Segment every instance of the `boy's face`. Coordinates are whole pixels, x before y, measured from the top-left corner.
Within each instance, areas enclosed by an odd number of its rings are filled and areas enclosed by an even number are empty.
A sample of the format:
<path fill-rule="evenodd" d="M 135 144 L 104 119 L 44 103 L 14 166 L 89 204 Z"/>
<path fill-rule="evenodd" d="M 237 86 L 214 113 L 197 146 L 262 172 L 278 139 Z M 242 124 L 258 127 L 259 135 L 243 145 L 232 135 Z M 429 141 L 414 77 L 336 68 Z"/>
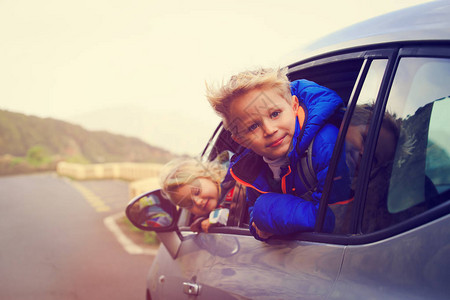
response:
<path fill-rule="evenodd" d="M 230 115 L 232 118 L 229 127 L 234 139 L 243 146 L 250 149 L 259 155 L 273 160 L 285 156 L 289 149 L 295 130 L 296 113 L 298 108 L 298 99 L 293 95 L 291 104 L 279 94 L 278 90 L 273 89 L 255 89 L 233 100 L 230 107 Z"/>
<path fill-rule="evenodd" d="M 198 178 L 190 184 L 185 184 L 180 187 L 172 194 L 172 198 L 174 202 L 181 207 L 188 209 L 192 213 L 198 216 L 205 215 L 215 209 L 218 203 L 219 194 L 217 184 L 209 179 L 205 178 Z"/>

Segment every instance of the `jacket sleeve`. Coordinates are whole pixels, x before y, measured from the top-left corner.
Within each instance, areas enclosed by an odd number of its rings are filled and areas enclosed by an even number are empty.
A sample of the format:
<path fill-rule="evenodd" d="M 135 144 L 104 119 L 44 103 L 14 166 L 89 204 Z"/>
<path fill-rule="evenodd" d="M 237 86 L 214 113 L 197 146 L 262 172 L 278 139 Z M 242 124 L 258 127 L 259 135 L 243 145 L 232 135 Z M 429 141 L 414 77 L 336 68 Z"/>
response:
<path fill-rule="evenodd" d="M 332 118 L 338 115 L 336 113 L 343 104 L 342 100 L 336 92 L 313 82 L 303 79 L 301 80 L 297 80 L 291 83 L 291 93 L 298 97 L 300 104 L 305 106 L 307 110 L 307 121 L 305 126 L 301 144 L 298 147 L 298 151 L 304 152 L 322 125 Z"/>
<path fill-rule="evenodd" d="M 318 85 L 314 82 L 304 79 L 291 82 L 290 86 L 292 95 L 296 95 L 300 102 L 304 103 L 310 114 L 316 115 L 322 119 L 326 120 L 333 115 L 337 108 L 338 108 L 343 104 L 342 100 L 336 92 L 323 86 Z"/>
<path fill-rule="evenodd" d="M 290 194 L 267 193 L 259 196 L 252 210 L 252 221 L 257 225 L 260 230 L 272 233 L 276 235 L 284 235 L 302 231 L 312 231 L 314 228 L 319 204 L 308 201 Z M 333 213 L 327 208 L 324 227 L 325 231 L 330 232 L 333 230 L 335 221 Z"/>
<path fill-rule="evenodd" d="M 254 190 L 250 188 L 246 188 L 246 200 L 248 208 L 249 218 L 250 216 L 249 223 L 249 228 L 250 232 L 255 238 L 256 239 L 261 241 L 265 241 L 266 239 L 261 238 L 256 232 L 255 228 L 252 225 L 254 218 L 253 219 L 254 211 L 254 206 L 258 197 L 260 194 L 258 193 Z"/>
<path fill-rule="evenodd" d="M 278 235 L 283 235 L 301 231 L 312 231 L 314 228 L 318 210 L 330 161 L 333 151 L 338 130 L 337 128 L 331 125 L 326 125 L 317 134 L 313 149 L 313 164 L 318 181 L 318 185 L 316 191 L 311 195 L 315 201 L 308 201 L 297 196 L 288 194 L 270 193 L 259 196 L 254 203 L 250 213 L 251 218 L 249 223 L 254 222 L 259 229 L 268 232 Z M 350 187 L 348 174 L 340 174 L 337 176 L 333 185 L 340 189 L 332 191 L 331 199 L 334 201 L 347 199 Z M 323 230 L 330 233 L 334 229 L 335 219 L 334 215 L 330 208 L 327 208 Z M 252 228 L 250 228 L 253 235 L 258 239 L 256 232 L 252 232 Z"/>

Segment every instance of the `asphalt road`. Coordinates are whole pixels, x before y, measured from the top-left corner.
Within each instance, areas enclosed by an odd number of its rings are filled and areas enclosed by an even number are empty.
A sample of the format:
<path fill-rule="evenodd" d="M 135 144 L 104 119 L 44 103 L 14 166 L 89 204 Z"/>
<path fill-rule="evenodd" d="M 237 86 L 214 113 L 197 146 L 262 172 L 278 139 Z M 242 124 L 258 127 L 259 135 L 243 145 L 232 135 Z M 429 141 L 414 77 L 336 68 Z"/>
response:
<path fill-rule="evenodd" d="M 110 180 L 102 181 L 74 181 L 60 177 L 52 173 L 30 175 L 0 177 L 0 241 L 1 245 L 0 258 L 0 300 L 41 299 L 145 299 L 145 282 L 147 273 L 153 259 L 153 255 L 129 254 L 118 241 L 115 234 L 105 224 L 105 219 L 112 218 L 123 212 L 128 201 L 128 187 L 126 182 Z"/>

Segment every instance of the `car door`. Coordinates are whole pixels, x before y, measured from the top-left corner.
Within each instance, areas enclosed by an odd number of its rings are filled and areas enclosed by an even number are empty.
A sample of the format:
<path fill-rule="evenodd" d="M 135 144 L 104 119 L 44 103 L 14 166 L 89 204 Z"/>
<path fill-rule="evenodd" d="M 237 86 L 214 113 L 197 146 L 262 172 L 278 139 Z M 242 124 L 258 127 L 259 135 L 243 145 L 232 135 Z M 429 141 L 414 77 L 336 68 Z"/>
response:
<path fill-rule="evenodd" d="M 232 297 L 240 299 L 325 299 L 331 294 L 341 266 L 346 245 L 333 242 L 334 236 L 329 234 L 321 233 L 320 229 L 315 232 L 297 234 L 287 237 L 272 238 L 266 242 L 257 241 L 249 232 L 248 217 L 245 210 L 238 211 L 229 215 L 238 222 L 225 227 L 212 228 L 208 234 L 201 233 L 196 237 L 205 243 L 205 248 L 212 248 L 216 250 L 209 252 L 215 257 L 208 273 L 208 284 Z M 342 63 L 336 63 L 336 59 L 324 60 L 320 69 L 315 63 L 314 68 L 307 66 L 303 68 L 298 67 L 291 71 L 290 76 L 292 80 L 306 77 L 335 90 L 344 98 L 346 103 L 357 81 L 364 60 L 360 58 L 347 60 Z M 211 160 L 224 151 L 235 153 L 240 151 L 239 146 L 234 143 L 228 132 L 222 130 L 219 136 L 213 140 L 211 149 L 205 149 L 204 153 Z M 334 78 L 329 76 L 332 69 L 336 74 Z M 212 247 L 217 244 L 227 245 L 227 247 Z M 236 251 L 225 251 L 228 247 Z M 346 74 L 345 79 L 341 74 Z"/>
<path fill-rule="evenodd" d="M 239 250 L 232 255 L 216 255 L 215 260 L 209 274 L 209 283 L 215 287 L 232 295 L 239 299 L 323 299 L 329 294 L 338 274 L 343 256 L 343 247 L 318 243 L 293 240 L 272 240 L 267 243 L 263 243 L 246 234 L 241 234 L 237 233 L 228 233 L 216 234 L 215 239 L 222 239 L 238 246 Z"/>
<path fill-rule="evenodd" d="M 329 299 L 447 299 L 450 292 L 450 196 L 450 129 L 448 116 L 450 112 L 450 47 L 419 44 L 400 48 L 388 60 L 371 62 L 385 65 L 382 81 L 373 98 L 376 102 L 367 101 L 366 84 L 357 98 L 354 115 L 359 107 L 371 107 L 371 112 L 365 120 L 367 129 L 364 135 L 364 152 L 355 185 L 355 203 L 346 213 L 352 217 L 352 221 L 342 225 L 341 232 L 351 234 L 345 254 L 341 272 Z M 348 124 L 356 123 L 356 114 Z M 366 80 L 372 77 L 369 73 Z"/>
<path fill-rule="evenodd" d="M 165 258 L 156 257 L 155 262 L 164 261 L 164 265 L 154 264 L 148 278 L 158 278 L 161 274 L 161 270 L 165 270 L 162 296 L 169 298 L 183 299 L 184 295 L 180 295 L 181 287 L 191 284 L 200 291 L 191 295 L 192 299 L 302 299 L 325 298 L 331 291 L 333 284 L 337 277 L 343 257 L 344 247 L 308 241 L 302 241 L 292 237 L 284 239 L 273 239 L 266 243 L 257 240 L 249 233 L 248 215 L 244 197 L 235 190 L 228 220 L 227 226 L 210 228 L 208 233 L 193 234 L 187 227 L 180 226 L 180 230 L 184 237 L 175 260 L 171 259 L 168 253 L 158 253 Z M 228 158 L 243 149 L 231 139 L 229 132 L 219 127 L 203 154 L 206 159 L 213 160 L 219 155 L 228 154 Z M 188 224 L 189 216 L 178 222 Z M 174 272 L 167 272 L 168 268 Z"/>
<path fill-rule="evenodd" d="M 164 298 L 217 299 L 404 299 L 445 298 L 449 293 L 450 264 L 449 195 L 450 180 L 448 115 L 450 111 L 449 102 L 449 49 L 445 47 L 403 47 L 391 45 L 380 49 L 374 48 L 333 55 L 291 66 L 289 76 L 291 80 L 307 78 L 336 91 L 344 101 L 346 109 L 325 185 L 315 231 L 279 238 L 272 238 L 266 243 L 255 240 L 249 233 L 248 217 L 242 203 L 230 212 L 229 225 L 210 229 L 210 233 L 193 234 L 187 227 L 180 227 L 184 237 L 176 260 L 172 259 L 165 249 L 161 249 L 155 260 L 162 262 L 153 265 L 150 277 L 165 282 L 162 286 Z M 333 180 L 336 161 L 344 150 L 352 176 L 352 201 L 337 205 L 329 205 L 336 217 L 336 226 L 332 233 L 321 233 L 327 200 L 333 192 Z M 241 151 L 227 133 L 219 128 L 202 155 L 212 160 L 225 150 L 232 154 Z"/>
<path fill-rule="evenodd" d="M 449 185 L 448 142 L 448 121 L 444 115 L 450 113 L 448 102 L 449 67 L 445 48 L 390 48 L 372 49 L 338 55 L 291 67 L 290 78 L 294 80 L 305 77 L 335 90 L 341 95 L 347 107 L 334 157 L 345 151 L 349 161 L 356 150 L 352 148 L 354 128 L 359 128 L 361 141 L 355 162 L 349 163 L 352 173 L 353 201 L 340 206 L 330 205 L 338 220 L 333 234 L 320 233 L 323 219 L 319 214 L 316 232 L 299 234 L 285 239 L 274 239 L 265 244 L 255 240 L 243 228 L 225 228 L 215 234 L 216 238 L 233 238 L 238 244 L 239 251 L 231 256 L 216 255 L 210 271 L 210 284 L 239 298 L 288 299 L 345 299 L 378 298 L 407 299 L 434 297 L 442 298 L 449 294 L 449 216 L 448 189 Z M 333 191 L 332 180 L 328 180 L 322 200 L 323 205 Z M 337 159 L 332 160 L 328 177 L 332 178 Z M 424 57 L 417 57 L 416 52 L 421 52 Z"/>
<path fill-rule="evenodd" d="M 235 299 L 214 286 L 211 282 L 210 270 L 213 264 L 216 255 L 224 253 L 232 253 L 236 250 L 231 243 L 219 240 L 213 235 L 197 234 L 190 232 L 187 228 L 180 231 L 184 237 L 176 257 L 174 258 L 165 247 L 161 247 L 149 272 L 147 285 L 153 297 L 159 299 Z"/>

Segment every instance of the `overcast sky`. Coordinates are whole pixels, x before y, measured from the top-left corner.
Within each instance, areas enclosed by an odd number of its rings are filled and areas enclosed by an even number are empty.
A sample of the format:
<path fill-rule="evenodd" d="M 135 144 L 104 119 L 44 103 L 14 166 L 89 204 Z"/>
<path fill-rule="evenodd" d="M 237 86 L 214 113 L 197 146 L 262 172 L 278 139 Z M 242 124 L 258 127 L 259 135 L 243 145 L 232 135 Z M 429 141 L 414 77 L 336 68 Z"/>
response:
<path fill-rule="evenodd" d="M 267 1 L 263 0 L 251 1 L 211 1 L 89 0 L 70 1 L 66 0 L 0 0 L 0 109 L 44 117 L 51 117 L 64 120 L 74 116 L 114 107 L 135 106 L 147 110 L 157 111 L 162 116 L 173 111 L 181 112 L 215 125 L 218 119 L 209 106 L 204 96 L 205 82 L 216 82 L 226 78 L 232 73 L 256 66 L 278 66 L 282 57 L 293 50 L 335 30 L 387 12 L 429 1 L 425 0 L 367 0 Z M 178 133 L 183 134 L 182 130 L 173 130 L 173 141 Z M 177 152 L 173 144 L 168 146 L 169 150 Z"/>

